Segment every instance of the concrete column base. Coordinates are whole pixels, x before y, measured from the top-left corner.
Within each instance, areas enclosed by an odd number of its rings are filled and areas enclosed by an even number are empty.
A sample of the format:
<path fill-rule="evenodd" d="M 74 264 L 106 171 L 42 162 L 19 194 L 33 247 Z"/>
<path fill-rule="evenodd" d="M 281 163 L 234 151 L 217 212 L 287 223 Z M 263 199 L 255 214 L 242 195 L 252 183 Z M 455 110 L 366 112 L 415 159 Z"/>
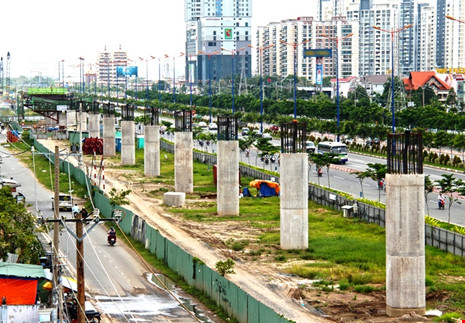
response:
<path fill-rule="evenodd" d="M 426 308 L 395 308 L 388 306 L 386 306 L 386 312 L 387 316 L 392 317 L 400 317 L 404 315 L 409 313 L 414 312 L 418 315 L 424 316 L 426 312 L 425 309 Z"/>
<path fill-rule="evenodd" d="M 163 194 L 165 195 L 163 196 L 164 200 L 164 204 L 166 204 L 168 206 L 179 207 L 184 205 L 185 203 L 185 193 L 183 192 L 168 192 Z"/>

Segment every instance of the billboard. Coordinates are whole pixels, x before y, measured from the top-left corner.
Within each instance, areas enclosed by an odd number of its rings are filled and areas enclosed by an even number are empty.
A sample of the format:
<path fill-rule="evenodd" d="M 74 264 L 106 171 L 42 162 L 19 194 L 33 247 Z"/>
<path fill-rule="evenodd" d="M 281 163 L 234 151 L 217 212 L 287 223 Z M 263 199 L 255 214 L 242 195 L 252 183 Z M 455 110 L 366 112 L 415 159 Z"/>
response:
<path fill-rule="evenodd" d="M 117 77 L 122 76 L 138 76 L 138 67 L 136 66 L 118 66 L 117 65 L 116 70 Z"/>
<path fill-rule="evenodd" d="M 315 80 L 316 85 L 322 85 L 323 83 L 323 68 L 322 64 L 316 64 L 316 82 Z"/>
<path fill-rule="evenodd" d="M 310 57 L 331 57 L 332 55 L 332 49 L 304 49 L 304 56 L 305 58 Z"/>
<path fill-rule="evenodd" d="M 225 40 L 226 39 L 232 39 L 232 29 L 230 28 L 226 28 L 224 31 Z"/>

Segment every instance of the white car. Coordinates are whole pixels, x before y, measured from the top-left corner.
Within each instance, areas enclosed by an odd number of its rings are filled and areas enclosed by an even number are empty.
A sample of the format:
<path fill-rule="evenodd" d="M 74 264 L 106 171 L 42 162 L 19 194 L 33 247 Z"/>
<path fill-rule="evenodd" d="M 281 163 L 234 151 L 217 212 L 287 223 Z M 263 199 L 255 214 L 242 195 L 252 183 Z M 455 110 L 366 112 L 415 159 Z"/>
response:
<path fill-rule="evenodd" d="M 62 209 L 67 210 L 72 210 L 73 202 L 73 200 L 72 195 L 68 194 L 60 193 L 59 196 L 58 207 L 60 211 Z M 52 197 L 52 210 L 54 210 L 55 203 L 54 202 L 54 197 Z"/>
<path fill-rule="evenodd" d="M 215 123 L 210 123 L 208 127 L 209 130 L 218 130 L 217 124 Z"/>

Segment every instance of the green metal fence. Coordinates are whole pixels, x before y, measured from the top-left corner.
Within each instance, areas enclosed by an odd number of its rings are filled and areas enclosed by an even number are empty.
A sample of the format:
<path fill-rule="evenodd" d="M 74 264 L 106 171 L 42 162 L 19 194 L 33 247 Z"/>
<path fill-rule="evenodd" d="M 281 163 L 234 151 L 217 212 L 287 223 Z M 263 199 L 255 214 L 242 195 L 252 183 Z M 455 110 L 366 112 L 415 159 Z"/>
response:
<path fill-rule="evenodd" d="M 183 277 L 187 283 L 206 293 L 210 297 L 230 315 L 240 322 L 255 323 L 282 323 L 291 322 L 270 308 L 248 294 L 233 283 L 196 259 L 190 254 L 166 238 L 156 229 L 152 227 L 141 217 L 118 205 L 117 208 L 123 210 L 125 214 L 120 226 L 124 232 L 139 241 L 159 259 L 163 260 L 171 269 Z M 113 210 L 108 198 L 95 187 L 91 186 L 90 180 L 82 170 L 69 163 L 69 173 L 82 185 L 88 185 L 92 187 L 94 205 L 99 209 L 102 217 L 111 217 Z M 34 139 L 34 144 L 37 150 L 43 153 L 48 153 L 53 163 L 55 155 Z M 60 170 L 68 173 L 68 161 L 60 161 Z"/>

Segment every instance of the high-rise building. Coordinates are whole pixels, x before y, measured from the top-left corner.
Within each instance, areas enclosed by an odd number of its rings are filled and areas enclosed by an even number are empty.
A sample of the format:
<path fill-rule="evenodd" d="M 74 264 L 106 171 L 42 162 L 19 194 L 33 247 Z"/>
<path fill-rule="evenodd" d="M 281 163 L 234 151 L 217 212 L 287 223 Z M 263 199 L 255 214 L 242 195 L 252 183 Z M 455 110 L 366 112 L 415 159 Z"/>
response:
<path fill-rule="evenodd" d="M 185 0 L 186 44 L 186 74 L 192 82 L 200 81 L 205 82 L 210 79 L 214 80 L 229 77 L 233 74 L 251 76 L 251 50 L 248 46 L 251 42 L 252 37 L 251 32 L 252 0 Z"/>
<path fill-rule="evenodd" d="M 261 58 L 257 49 L 257 60 L 258 72 L 262 63 L 262 75 L 275 75 L 286 77 L 295 74 L 299 77 L 303 77 L 314 83 L 317 73 L 315 57 L 304 57 L 304 49 L 333 49 L 332 57 L 322 59 L 323 76 L 336 76 L 336 62 L 338 62 L 339 76 L 349 76 L 358 74 L 358 53 L 354 45 L 358 44 L 358 30 L 355 24 L 339 23 L 340 33 L 339 37 L 336 25 L 333 21 L 316 21 L 311 17 L 300 17 L 296 19 L 290 19 L 271 23 L 266 26 L 259 27 L 257 31 L 257 43 L 260 48 L 269 47 L 263 53 Z M 339 45 L 339 61 L 336 57 L 337 51 L 335 38 L 340 38 Z M 352 33 L 353 37 L 342 39 Z M 292 46 L 306 42 L 302 45 Z"/>
<path fill-rule="evenodd" d="M 99 86 L 113 86 L 122 85 L 126 82 L 125 76 L 117 76 L 116 70 L 118 66 L 128 66 L 128 60 L 127 53 L 120 48 L 119 50 L 112 53 L 105 48 L 104 51 L 100 52 L 98 57 L 97 70 L 97 82 Z"/>

